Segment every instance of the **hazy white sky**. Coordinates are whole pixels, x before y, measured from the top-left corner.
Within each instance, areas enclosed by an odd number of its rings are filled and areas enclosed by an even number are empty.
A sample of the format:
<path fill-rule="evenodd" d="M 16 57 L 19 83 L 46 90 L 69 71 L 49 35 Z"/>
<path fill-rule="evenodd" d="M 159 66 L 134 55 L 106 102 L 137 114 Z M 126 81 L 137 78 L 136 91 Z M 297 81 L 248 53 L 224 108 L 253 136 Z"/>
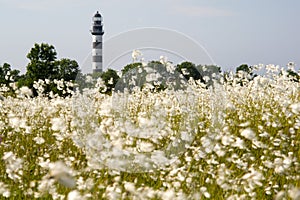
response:
<path fill-rule="evenodd" d="M 7 62 L 11 64 L 13 68 L 17 68 L 24 72 L 28 61 L 26 56 L 32 46 L 36 43 L 46 42 L 55 46 L 59 58 L 65 57 L 74 59 L 83 66 L 89 59 L 89 55 L 91 51 L 91 37 L 90 32 L 91 18 L 98 9 L 104 18 L 104 41 L 109 41 L 108 39 L 123 32 L 145 27 L 155 27 L 178 31 L 195 40 L 206 49 L 213 61 L 224 69 L 233 69 L 242 63 L 255 64 L 278 64 L 283 66 L 292 61 L 300 66 L 300 1 L 294 0 L 205 0 L 84 0 L 0 0 L 0 19 L 1 29 L 0 52 L 0 64 Z M 188 47 L 181 43 L 183 49 Z"/>

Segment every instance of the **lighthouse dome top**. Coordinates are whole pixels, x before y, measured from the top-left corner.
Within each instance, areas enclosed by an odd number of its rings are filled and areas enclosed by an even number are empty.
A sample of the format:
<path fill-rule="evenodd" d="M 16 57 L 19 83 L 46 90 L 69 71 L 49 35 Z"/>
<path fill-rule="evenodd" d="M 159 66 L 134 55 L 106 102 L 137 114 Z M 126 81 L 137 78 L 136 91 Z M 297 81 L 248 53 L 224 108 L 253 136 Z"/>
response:
<path fill-rule="evenodd" d="M 101 21 L 102 19 L 102 18 L 101 14 L 97 11 L 98 12 L 94 15 L 93 20 L 96 21 Z"/>

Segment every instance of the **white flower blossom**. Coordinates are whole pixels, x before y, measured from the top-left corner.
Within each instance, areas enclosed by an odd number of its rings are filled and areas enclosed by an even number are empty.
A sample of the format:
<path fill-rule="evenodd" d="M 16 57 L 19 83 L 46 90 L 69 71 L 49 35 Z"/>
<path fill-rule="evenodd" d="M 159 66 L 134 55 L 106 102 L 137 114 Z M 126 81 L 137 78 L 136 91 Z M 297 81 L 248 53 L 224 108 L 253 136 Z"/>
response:
<path fill-rule="evenodd" d="M 79 191 L 75 190 L 74 190 L 70 192 L 69 191 L 67 198 L 67 200 L 84 200 L 85 198 L 81 195 Z"/>
<path fill-rule="evenodd" d="M 254 131 L 250 128 L 247 128 L 241 131 L 241 136 L 243 136 L 247 139 L 252 140 L 256 138 L 256 135 Z"/>
<path fill-rule="evenodd" d="M 300 103 L 296 103 L 291 105 L 290 106 L 290 107 L 293 113 L 297 115 L 300 113 Z"/>
<path fill-rule="evenodd" d="M 45 141 L 43 137 L 35 137 L 33 140 L 38 144 L 43 144 Z"/>
<path fill-rule="evenodd" d="M 141 55 L 142 57 L 142 55 L 141 51 L 137 50 L 133 50 L 132 55 L 133 62 L 139 61 L 138 60 L 138 59 Z"/>
<path fill-rule="evenodd" d="M 66 166 L 63 162 L 59 161 L 57 161 L 57 162 L 49 164 L 50 171 L 49 173 L 50 177 L 52 177 L 56 180 L 61 184 L 67 187 L 71 188 L 75 187 L 76 183 L 71 173 L 71 169 Z"/>

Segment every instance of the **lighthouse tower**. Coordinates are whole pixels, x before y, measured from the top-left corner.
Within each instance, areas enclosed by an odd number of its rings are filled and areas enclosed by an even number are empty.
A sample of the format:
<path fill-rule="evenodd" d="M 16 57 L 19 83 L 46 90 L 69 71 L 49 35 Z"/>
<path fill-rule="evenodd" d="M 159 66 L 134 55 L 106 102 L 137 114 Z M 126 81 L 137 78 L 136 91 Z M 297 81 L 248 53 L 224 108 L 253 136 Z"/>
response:
<path fill-rule="evenodd" d="M 93 18 L 92 30 L 91 31 L 93 41 L 92 58 L 92 66 L 93 72 L 102 72 L 103 66 L 102 45 L 103 47 L 102 41 L 102 37 L 104 33 L 103 29 L 102 18 L 102 17 L 97 10 L 97 12 Z"/>

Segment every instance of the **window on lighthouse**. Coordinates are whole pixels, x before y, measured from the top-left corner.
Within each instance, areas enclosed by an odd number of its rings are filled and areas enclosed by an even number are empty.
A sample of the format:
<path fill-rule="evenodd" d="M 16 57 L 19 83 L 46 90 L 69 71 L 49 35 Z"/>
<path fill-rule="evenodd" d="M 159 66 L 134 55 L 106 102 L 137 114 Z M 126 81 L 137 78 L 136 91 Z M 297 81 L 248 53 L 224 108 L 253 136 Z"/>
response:
<path fill-rule="evenodd" d="M 101 21 L 101 17 L 94 17 L 94 21 Z"/>

